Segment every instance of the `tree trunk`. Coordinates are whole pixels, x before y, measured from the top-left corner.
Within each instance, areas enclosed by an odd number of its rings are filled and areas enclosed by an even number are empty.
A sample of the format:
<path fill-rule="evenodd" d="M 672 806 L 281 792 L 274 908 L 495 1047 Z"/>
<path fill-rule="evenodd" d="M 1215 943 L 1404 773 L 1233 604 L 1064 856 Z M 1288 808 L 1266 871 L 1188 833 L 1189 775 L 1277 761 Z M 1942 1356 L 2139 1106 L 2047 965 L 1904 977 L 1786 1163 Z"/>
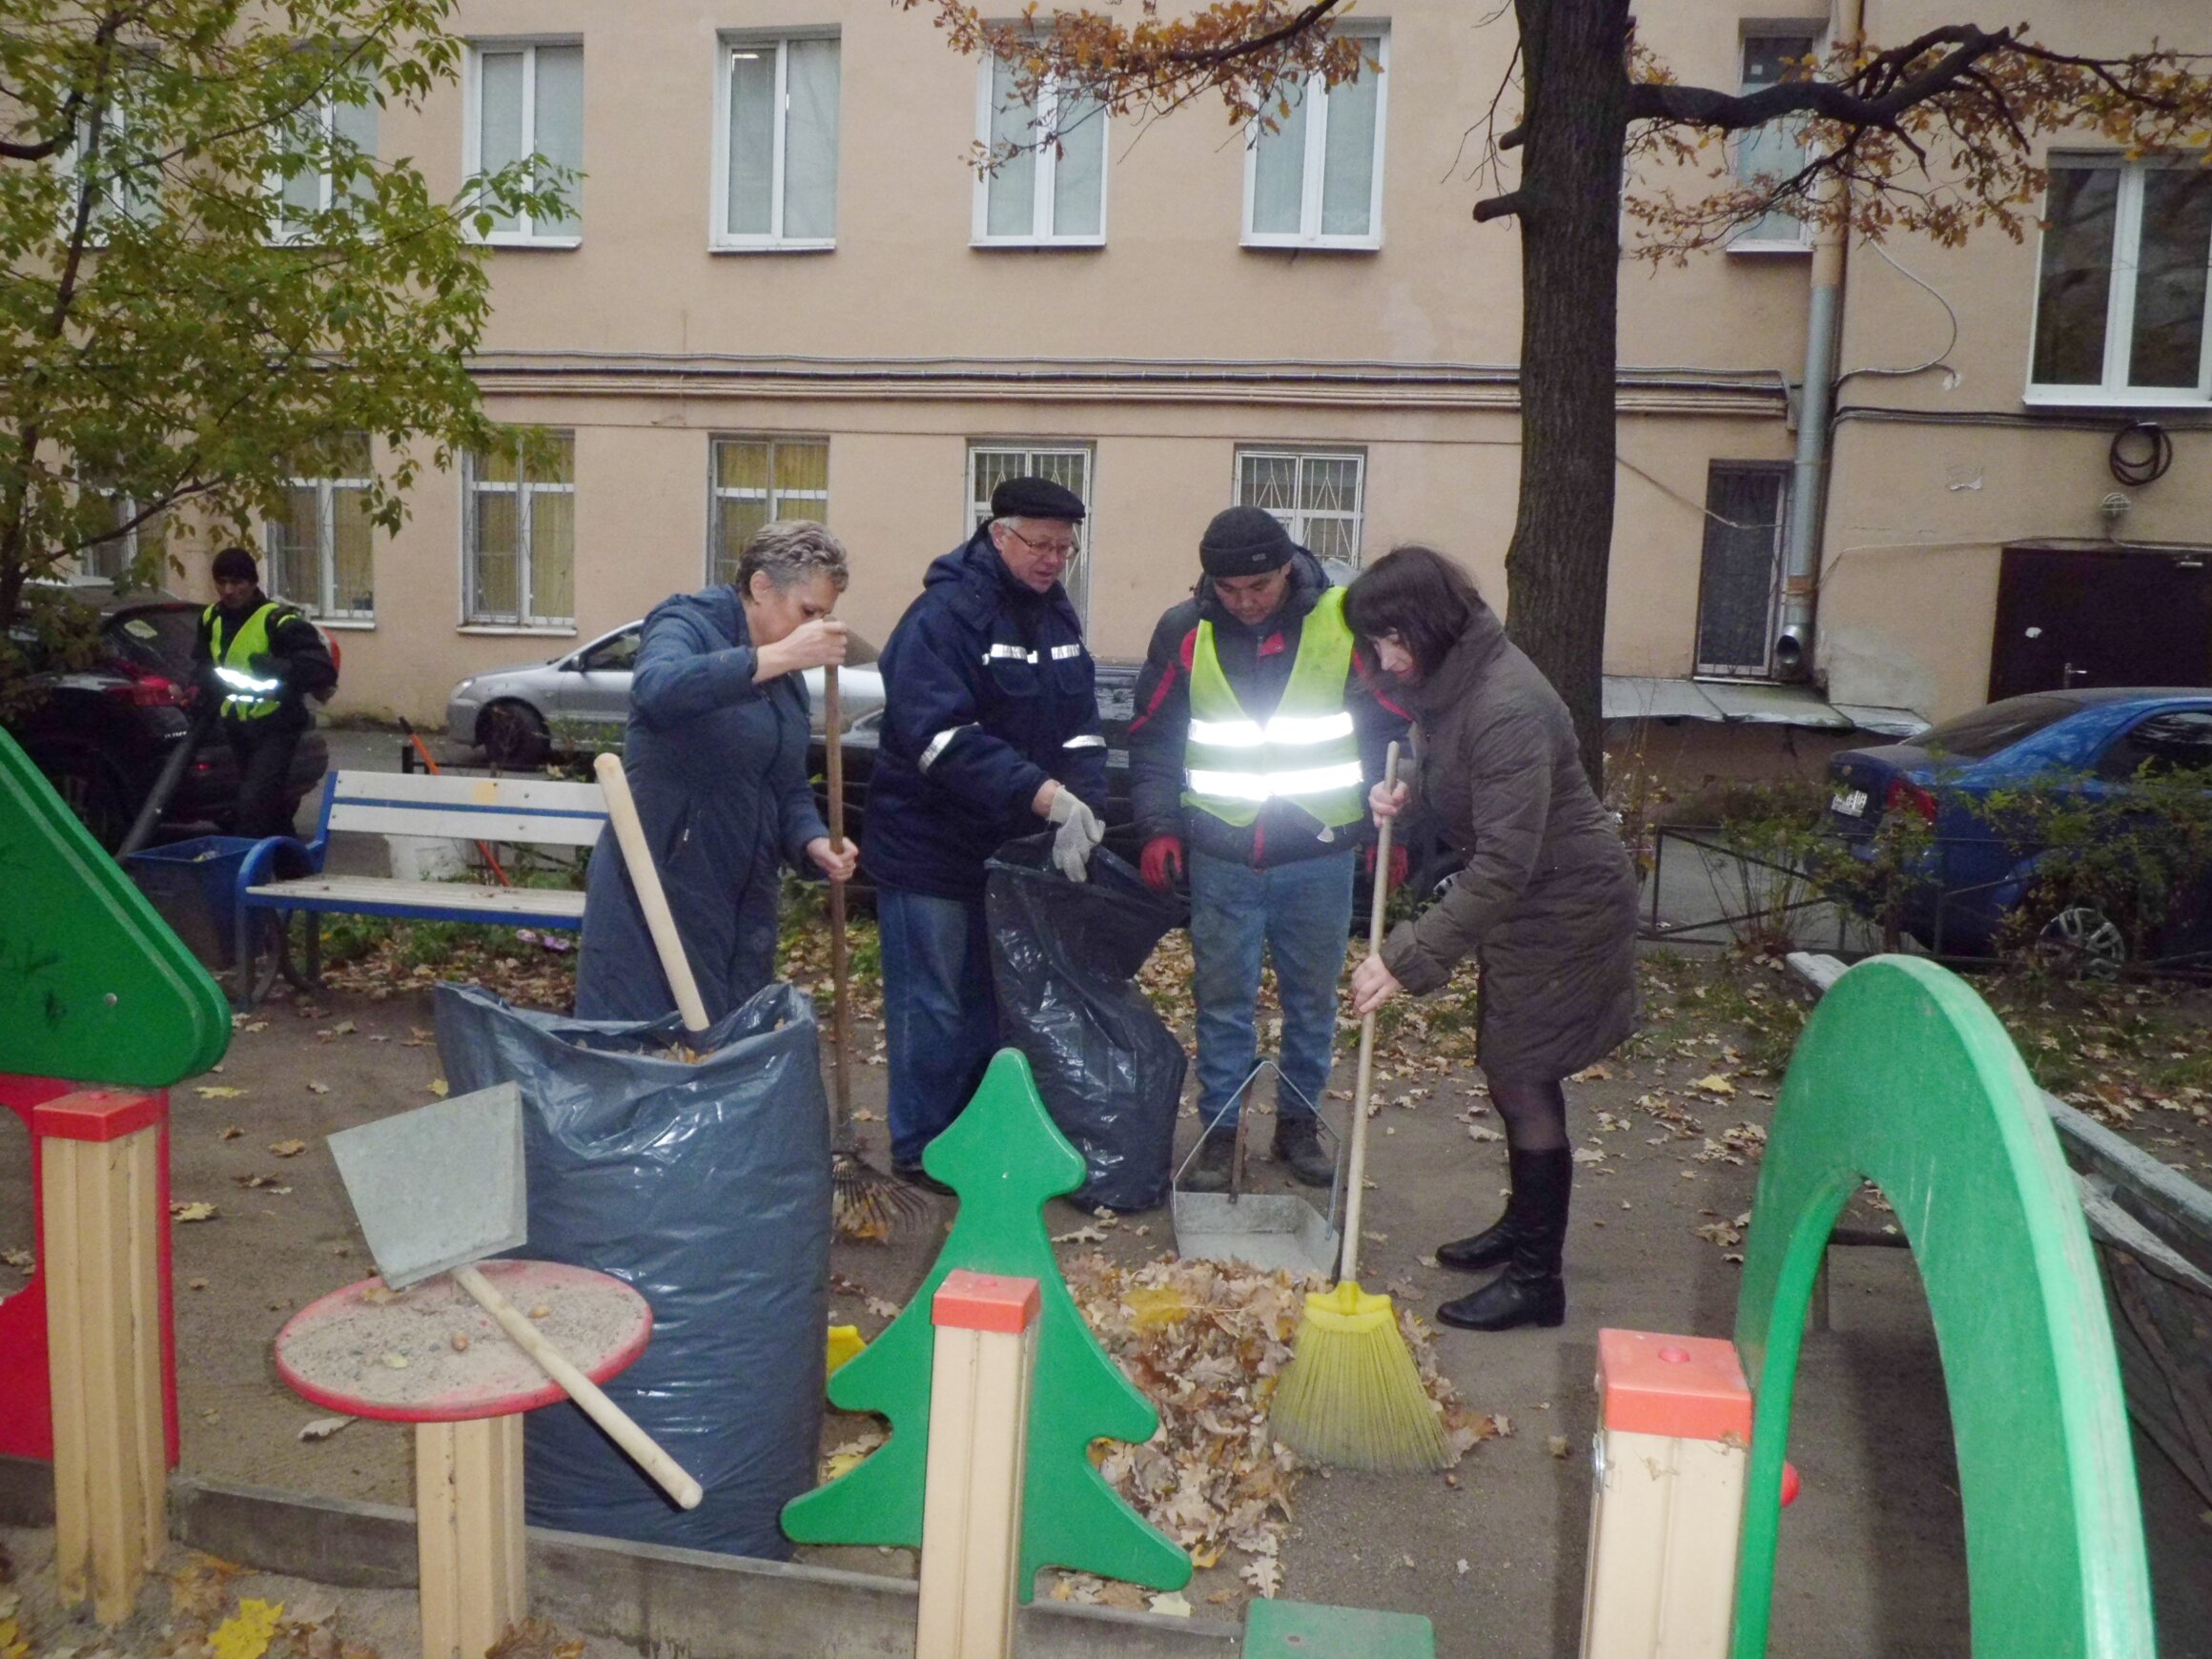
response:
<path fill-rule="evenodd" d="M 1592 787 L 1603 789 L 1602 667 L 1615 492 L 1614 466 L 1622 160 L 1626 131 L 1628 0 L 1517 0 L 1525 70 L 1521 205 L 1524 325 L 1521 351 L 1522 465 L 1517 522 L 1506 558 L 1508 631 L 1567 701 Z"/>

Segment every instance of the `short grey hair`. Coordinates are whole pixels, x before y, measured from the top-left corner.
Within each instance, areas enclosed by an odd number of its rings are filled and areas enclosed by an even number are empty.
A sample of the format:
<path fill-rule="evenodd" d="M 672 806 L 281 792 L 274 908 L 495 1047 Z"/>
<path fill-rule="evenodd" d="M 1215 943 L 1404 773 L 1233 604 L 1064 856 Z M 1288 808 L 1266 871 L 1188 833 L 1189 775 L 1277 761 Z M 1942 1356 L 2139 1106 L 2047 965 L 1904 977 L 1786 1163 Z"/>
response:
<path fill-rule="evenodd" d="M 839 592 L 844 592 L 850 582 L 849 557 L 845 546 L 820 522 L 805 520 L 778 520 L 763 525 L 748 539 L 739 561 L 735 584 L 741 594 L 748 593 L 755 573 L 766 573 L 778 590 L 785 591 L 816 576 L 827 576 Z"/>

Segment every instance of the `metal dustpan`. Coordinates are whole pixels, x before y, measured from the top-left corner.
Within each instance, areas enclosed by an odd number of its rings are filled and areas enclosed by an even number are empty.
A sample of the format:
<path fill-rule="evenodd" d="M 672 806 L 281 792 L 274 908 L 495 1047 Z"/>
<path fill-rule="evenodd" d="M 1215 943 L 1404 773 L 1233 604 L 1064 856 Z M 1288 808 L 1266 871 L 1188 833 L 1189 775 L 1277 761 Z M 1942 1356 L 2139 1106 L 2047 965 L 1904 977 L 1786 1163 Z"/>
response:
<path fill-rule="evenodd" d="M 1337 1221 L 1343 1182 L 1342 1141 L 1321 1122 L 1321 1127 L 1339 1146 L 1326 1215 L 1295 1194 L 1253 1194 L 1242 1191 L 1246 1145 L 1246 1116 L 1239 1115 L 1229 1193 L 1205 1194 L 1183 1191 L 1179 1182 L 1206 1136 L 1201 1136 L 1178 1166 L 1172 1184 L 1172 1218 L 1178 1253 L 1184 1258 L 1209 1260 L 1260 1269 L 1328 1278 L 1334 1274 L 1342 1240 Z M 1247 1095 L 1263 1072 L 1275 1072 L 1278 1087 L 1312 1107 L 1271 1061 L 1261 1061 L 1206 1127 L 1210 1136 L 1232 1106 Z"/>
<path fill-rule="evenodd" d="M 518 1085 L 508 1082 L 332 1135 L 327 1140 L 380 1275 L 395 1289 L 521 1246 L 527 1241 L 525 1161 L 521 1096 Z"/>

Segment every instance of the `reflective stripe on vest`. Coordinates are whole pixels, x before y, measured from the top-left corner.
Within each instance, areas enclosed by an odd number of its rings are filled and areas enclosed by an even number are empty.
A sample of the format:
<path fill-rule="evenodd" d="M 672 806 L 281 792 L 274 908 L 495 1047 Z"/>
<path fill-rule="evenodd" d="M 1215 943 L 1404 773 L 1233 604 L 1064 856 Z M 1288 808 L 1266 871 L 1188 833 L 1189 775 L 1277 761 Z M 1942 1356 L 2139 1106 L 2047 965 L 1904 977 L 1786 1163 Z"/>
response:
<path fill-rule="evenodd" d="M 1191 713 L 1186 739 L 1184 803 L 1234 826 L 1250 825 L 1267 799 L 1288 799 L 1329 828 L 1359 823 L 1365 811 L 1362 769 L 1353 718 L 1344 705 L 1346 683 L 1352 667 L 1353 636 L 1342 616 L 1343 589 L 1327 589 L 1304 620 L 1296 658 L 1276 714 L 1262 724 L 1245 714 L 1218 659 L 1211 622 L 1198 624 L 1191 668 Z"/>
<path fill-rule="evenodd" d="M 250 614 L 227 642 L 223 636 L 223 620 L 219 605 L 210 605 L 203 614 L 210 627 L 210 646 L 217 680 L 226 688 L 220 713 L 226 719 L 250 720 L 275 714 L 282 706 L 283 679 L 256 677 L 248 666 L 256 657 L 271 655 L 270 624 L 285 611 L 276 601 L 265 601 Z"/>

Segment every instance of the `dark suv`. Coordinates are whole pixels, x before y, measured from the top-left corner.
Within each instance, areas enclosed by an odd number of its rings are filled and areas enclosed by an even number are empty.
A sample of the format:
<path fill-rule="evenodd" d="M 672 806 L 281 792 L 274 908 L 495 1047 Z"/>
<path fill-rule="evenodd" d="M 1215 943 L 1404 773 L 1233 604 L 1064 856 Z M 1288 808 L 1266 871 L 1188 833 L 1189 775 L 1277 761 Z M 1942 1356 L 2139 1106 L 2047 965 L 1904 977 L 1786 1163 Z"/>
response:
<path fill-rule="evenodd" d="M 80 668 L 32 666 L 37 701 L 5 727 L 102 846 L 111 850 L 121 843 L 168 757 L 187 734 L 192 649 L 201 606 L 156 592 L 100 598 L 99 647 L 93 662 Z M 163 826 L 210 826 L 227 831 L 234 812 L 238 781 L 236 764 L 228 745 L 215 734 L 201 747 L 163 816 Z M 319 784 L 328 768 L 328 748 L 319 731 L 303 732 L 287 778 L 291 809 Z"/>

